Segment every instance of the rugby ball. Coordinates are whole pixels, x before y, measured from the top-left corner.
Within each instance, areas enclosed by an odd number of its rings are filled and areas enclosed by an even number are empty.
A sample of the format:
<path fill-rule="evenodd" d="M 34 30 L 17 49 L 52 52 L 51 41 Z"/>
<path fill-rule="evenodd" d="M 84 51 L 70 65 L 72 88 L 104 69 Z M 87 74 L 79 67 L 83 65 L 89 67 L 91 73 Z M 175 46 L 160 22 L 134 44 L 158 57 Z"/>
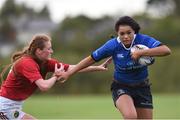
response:
<path fill-rule="evenodd" d="M 138 59 L 138 63 L 142 65 L 146 66 L 150 65 L 154 63 L 154 58 L 149 56 L 142 56 Z M 131 49 L 131 53 L 132 53 L 136 50 L 141 50 L 150 49 L 146 46 L 141 44 L 136 44 L 138 45 L 134 45 Z"/>

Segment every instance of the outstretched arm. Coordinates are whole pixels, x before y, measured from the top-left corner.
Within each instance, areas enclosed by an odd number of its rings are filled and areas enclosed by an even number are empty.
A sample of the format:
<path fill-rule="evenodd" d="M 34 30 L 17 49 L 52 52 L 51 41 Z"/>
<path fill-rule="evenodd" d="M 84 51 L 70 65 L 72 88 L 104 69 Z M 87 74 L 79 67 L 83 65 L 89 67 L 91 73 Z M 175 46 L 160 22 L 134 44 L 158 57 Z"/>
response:
<path fill-rule="evenodd" d="M 100 71 L 106 71 L 109 69 L 107 68 L 110 63 L 111 65 L 112 59 L 112 57 L 109 58 L 104 62 L 101 64 L 97 66 L 90 66 L 83 69 L 77 72 L 87 72 Z M 68 71 L 72 70 L 75 66 L 76 68 L 76 65 L 70 65 L 70 68 L 69 66 Z"/>
<path fill-rule="evenodd" d="M 82 69 L 83 69 L 95 63 L 95 62 L 91 56 L 89 56 L 79 62 L 74 68 L 66 72 L 61 72 L 60 77 L 60 81 L 63 83 L 71 76 L 73 75 Z"/>

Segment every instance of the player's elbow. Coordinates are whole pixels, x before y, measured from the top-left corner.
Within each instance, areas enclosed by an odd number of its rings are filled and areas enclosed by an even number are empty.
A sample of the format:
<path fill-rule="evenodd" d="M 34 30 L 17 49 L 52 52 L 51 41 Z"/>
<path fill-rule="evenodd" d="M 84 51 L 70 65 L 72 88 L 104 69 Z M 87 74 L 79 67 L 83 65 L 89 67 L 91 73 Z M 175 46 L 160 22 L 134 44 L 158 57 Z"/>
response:
<path fill-rule="evenodd" d="M 171 52 L 170 48 L 165 45 L 163 45 L 163 56 L 166 56 L 171 54 Z"/>
<path fill-rule="evenodd" d="M 50 89 L 50 85 L 47 81 L 47 80 L 40 79 L 36 81 L 35 82 L 35 83 L 41 91 L 45 92 L 46 91 Z"/>
<path fill-rule="evenodd" d="M 39 89 L 43 92 L 45 92 L 49 90 L 49 87 L 46 85 L 42 85 L 44 86 L 40 86 Z"/>
<path fill-rule="evenodd" d="M 169 49 L 166 45 L 165 54 L 166 55 L 170 55 L 171 53 L 170 47 Z"/>
<path fill-rule="evenodd" d="M 41 91 L 44 92 L 48 91 L 50 88 L 47 84 L 43 84 L 39 86 L 38 86 Z"/>

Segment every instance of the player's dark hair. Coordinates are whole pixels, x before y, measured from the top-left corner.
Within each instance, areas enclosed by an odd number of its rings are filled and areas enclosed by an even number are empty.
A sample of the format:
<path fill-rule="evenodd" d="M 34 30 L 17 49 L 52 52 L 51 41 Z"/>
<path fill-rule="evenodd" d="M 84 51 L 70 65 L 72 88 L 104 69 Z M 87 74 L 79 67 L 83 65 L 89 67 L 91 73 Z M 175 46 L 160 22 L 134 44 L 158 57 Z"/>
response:
<path fill-rule="evenodd" d="M 118 32 L 120 24 L 121 25 L 127 25 L 131 27 L 135 32 L 135 34 L 139 33 L 140 27 L 138 23 L 132 18 L 128 16 L 123 16 L 122 18 L 121 16 L 115 24 L 115 31 Z"/>

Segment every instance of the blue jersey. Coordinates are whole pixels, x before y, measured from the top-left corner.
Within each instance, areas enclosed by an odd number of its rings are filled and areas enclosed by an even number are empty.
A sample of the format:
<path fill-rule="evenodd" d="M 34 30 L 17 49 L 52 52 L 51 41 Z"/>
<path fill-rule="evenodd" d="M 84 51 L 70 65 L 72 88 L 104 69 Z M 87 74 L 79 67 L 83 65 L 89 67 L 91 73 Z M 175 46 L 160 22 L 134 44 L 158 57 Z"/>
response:
<path fill-rule="evenodd" d="M 113 38 L 108 41 L 102 46 L 93 52 L 92 53 L 92 58 L 96 61 L 112 56 L 114 64 L 114 69 L 115 67 L 114 74 L 114 79 L 121 82 L 126 83 L 137 83 L 142 81 L 146 78 L 148 77 L 148 71 L 147 66 L 140 65 L 140 64 L 136 62 L 131 58 L 131 54 L 130 49 L 126 49 L 118 38 Z M 142 34 L 136 34 L 131 46 L 132 47 L 133 45 L 140 44 L 144 45 L 150 48 L 153 48 L 158 46 L 162 43 L 157 40 L 149 36 Z"/>

